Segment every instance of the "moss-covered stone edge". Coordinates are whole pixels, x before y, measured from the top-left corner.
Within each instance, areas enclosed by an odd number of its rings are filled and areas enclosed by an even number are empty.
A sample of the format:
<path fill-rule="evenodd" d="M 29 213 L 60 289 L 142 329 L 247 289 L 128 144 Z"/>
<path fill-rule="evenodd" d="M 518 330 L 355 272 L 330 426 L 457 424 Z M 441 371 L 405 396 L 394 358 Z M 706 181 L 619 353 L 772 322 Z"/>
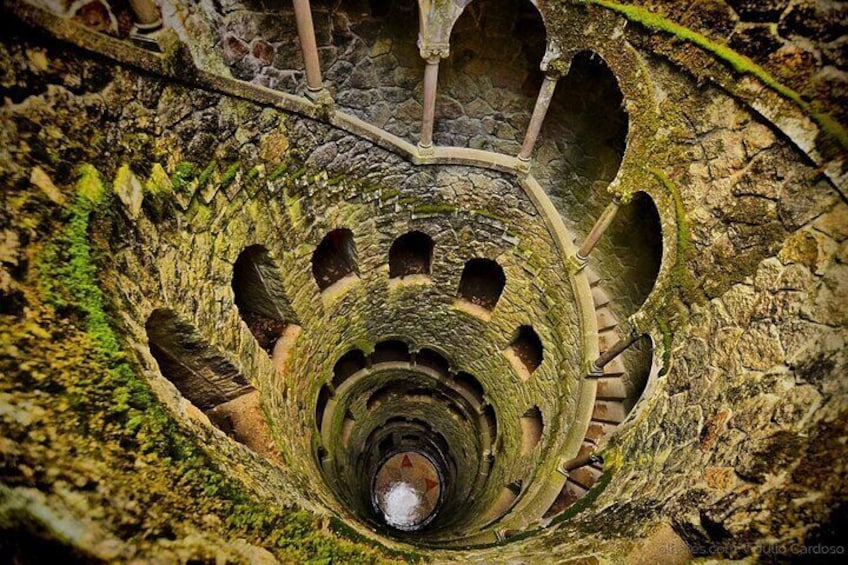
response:
<path fill-rule="evenodd" d="M 765 86 L 793 103 L 816 123 L 824 133 L 836 141 L 844 150 L 848 148 L 848 131 L 829 114 L 818 110 L 814 103 L 808 102 L 796 91 L 780 82 L 765 69 L 749 58 L 726 46 L 712 40 L 700 33 L 670 20 L 658 14 L 641 7 L 621 4 L 607 0 L 571 0 L 578 3 L 594 5 L 617 13 L 629 20 L 650 30 L 666 33 L 706 51 L 729 66 L 738 73 L 753 76 Z"/>
<path fill-rule="evenodd" d="M 92 214 L 114 214 L 114 196 L 105 187 L 102 177 L 92 165 L 84 164 L 79 167 L 75 198 L 64 212 L 64 227 L 46 242 L 35 258 L 38 291 L 46 306 L 55 310 L 78 310 L 82 315 L 87 336 L 100 363 L 107 368 L 108 382 L 83 383 L 72 391 L 71 405 L 87 410 L 92 395 L 102 395 L 95 401 L 107 405 L 108 416 L 136 441 L 140 453 L 155 451 L 171 464 L 175 478 L 194 495 L 219 499 L 227 509 L 223 518 L 227 533 L 234 538 L 242 537 L 275 553 L 278 558 L 306 563 L 374 563 L 397 557 L 407 562 L 421 560 L 420 554 L 386 549 L 345 527 L 339 520 L 326 520 L 300 509 L 271 507 L 256 500 L 234 479 L 226 475 L 197 444 L 197 440 L 160 405 L 150 387 L 139 377 L 126 355 L 106 311 L 103 293 L 98 285 L 96 261 L 97 250 L 92 244 L 89 229 Z"/>

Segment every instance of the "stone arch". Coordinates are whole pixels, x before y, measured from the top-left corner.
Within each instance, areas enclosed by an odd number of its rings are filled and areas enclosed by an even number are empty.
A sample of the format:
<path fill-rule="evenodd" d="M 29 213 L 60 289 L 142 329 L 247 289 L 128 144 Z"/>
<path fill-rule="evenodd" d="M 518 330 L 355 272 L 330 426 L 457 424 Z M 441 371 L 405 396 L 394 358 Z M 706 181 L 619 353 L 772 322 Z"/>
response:
<path fill-rule="evenodd" d="M 544 425 L 542 413 L 538 406 L 533 406 L 524 413 L 520 419 L 520 426 L 522 434 L 521 439 L 521 455 L 528 455 L 533 451 L 540 441 L 544 431 Z"/>
<path fill-rule="evenodd" d="M 241 317 L 261 347 L 271 355 L 275 345 L 290 324 L 298 324 L 297 318 L 288 298 L 277 266 L 264 246 L 252 245 L 243 250 L 234 263 L 232 281 L 232 287 L 234 294 L 234 301 Z"/>
<path fill-rule="evenodd" d="M 434 141 L 440 145 L 482 149 L 507 154 L 515 154 L 519 149 L 524 133 L 525 123 L 531 113 L 544 78 L 540 63 L 546 59 L 546 27 L 540 12 L 529 0 L 492 0 L 488 2 L 471 2 L 450 26 L 450 56 L 444 59 L 439 71 L 439 93 L 435 108 Z"/>
<path fill-rule="evenodd" d="M 315 418 L 316 426 L 320 434 L 322 431 L 325 412 L 333 395 L 328 385 L 324 383 L 321 387 L 318 393 L 315 403 Z"/>
<path fill-rule="evenodd" d="M 393 339 L 378 342 L 370 356 L 370 360 L 372 364 L 388 362 L 404 362 L 409 363 L 412 358 L 409 345 L 401 340 Z"/>
<path fill-rule="evenodd" d="M 332 383 L 334 389 L 338 389 L 345 381 L 355 373 L 365 368 L 367 364 L 367 360 L 364 352 L 358 349 L 354 349 L 344 354 L 334 365 Z"/>
<path fill-rule="evenodd" d="M 420 46 L 423 57 L 428 53 L 446 52 L 449 48 L 450 38 L 458 19 L 470 9 L 474 10 L 479 2 L 474 3 L 470 0 L 455 0 L 451 2 L 440 2 L 436 0 L 418 0 L 420 32 Z M 547 28 L 544 11 L 540 8 L 538 0 L 528 0 L 526 2 L 534 7 L 545 27 L 547 37 Z M 549 45 L 545 50 L 555 53 L 556 49 Z"/>
<path fill-rule="evenodd" d="M 431 236 L 419 231 L 411 231 L 398 237 L 393 243 L 389 252 L 389 278 L 400 278 L 412 275 L 430 275 L 434 244 Z"/>
<path fill-rule="evenodd" d="M 201 411 L 206 411 L 255 390 L 234 365 L 219 352 L 203 340 L 194 326 L 181 320 L 173 310 L 159 309 L 152 312 L 145 325 L 150 350 L 163 376 L 175 385 L 184 398 Z"/>
<path fill-rule="evenodd" d="M 619 277 L 630 282 L 631 289 L 629 303 L 632 304 L 629 314 L 633 314 L 645 303 L 655 286 L 663 262 L 663 233 L 662 222 L 658 208 L 653 199 L 647 192 L 639 191 L 632 195 L 630 202 L 620 208 L 607 234 L 614 249 L 627 250 L 619 255 L 619 262 L 623 269 Z"/>
<path fill-rule="evenodd" d="M 443 356 L 440 352 L 430 348 L 423 348 L 415 352 L 415 364 L 431 368 L 446 378 L 450 370 L 450 363 L 448 359 Z"/>
<path fill-rule="evenodd" d="M 319 288 L 322 292 L 344 278 L 357 276 L 357 267 L 356 250 L 352 231 L 346 228 L 339 228 L 331 231 L 323 238 L 313 253 L 312 260 L 312 273 Z"/>
<path fill-rule="evenodd" d="M 461 277 L 458 293 L 460 299 L 489 311 L 493 311 L 506 285 L 506 277 L 502 268 L 496 261 L 485 258 L 474 258 L 466 262 Z"/>
<path fill-rule="evenodd" d="M 505 350 L 504 353 L 522 380 L 527 381 L 535 370 L 541 365 L 544 357 L 544 350 L 542 342 L 538 335 L 532 327 L 528 325 L 522 325 L 515 332 L 510 343 Z"/>
<path fill-rule="evenodd" d="M 458 372 L 454 377 L 454 381 L 456 385 L 471 394 L 472 398 L 480 405 L 483 405 L 484 401 L 484 396 L 485 390 L 479 380 L 469 373 L 465 372 Z"/>
<path fill-rule="evenodd" d="M 562 156 L 563 166 L 576 176 L 576 183 L 569 183 L 569 188 L 553 195 L 557 199 L 565 201 L 567 208 L 578 209 L 585 207 L 587 202 L 598 201 L 590 208 L 601 208 L 609 198 L 604 191 L 596 189 L 595 183 L 609 184 L 616 178 L 624 157 L 630 125 L 630 118 L 624 107 L 624 96 L 617 77 L 604 58 L 595 51 L 586 49 L 575 53 L 570 60 L 568 73 L 559 80 L 544 123 L 540 132 L 540 144 L 554 145 Z"/>
<path fill-rule="evenodd" d="M 145 326 L 150 351 L 163 377 L 173 384 L 190 406 L 202 412 L 211 424 L 239 443 L 258 453 L 275 460 L 279 456 L 273 445 L 273 440 L 259 403 L 259 393 L 245 378 L 236 367 L 216 349 L 202 338 L 194 326 L 182 320 L 173 310 L 159 309 L 153 311 L 147 319 Z"/>

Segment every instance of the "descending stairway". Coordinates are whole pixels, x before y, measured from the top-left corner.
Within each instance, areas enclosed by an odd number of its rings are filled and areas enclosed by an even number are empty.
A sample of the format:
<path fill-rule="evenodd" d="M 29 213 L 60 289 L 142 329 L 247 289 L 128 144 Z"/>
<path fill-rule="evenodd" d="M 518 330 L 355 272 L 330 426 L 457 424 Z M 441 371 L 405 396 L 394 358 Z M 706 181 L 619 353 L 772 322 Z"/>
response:
<path fill-rule="evenodd" d="M 604 375 L 597 379 L 597 389 L 593 412 L 589 427 L 576 459 L 586 458 L 597 450 L 602 440 L 611 434 L 620 423 L 624 421 L 635 399 L 629 399 L 626 383 L 626 369 L 620 356 L 604 366 Z M 603 474 L 603 461 L 594 458 L 587 463 L 570 471 L 560 494 L 543 518 L 550 518 L 566 509 L 588 493 Z M 601 287 L 602 279 L 587 265 L 584 270 L 589 281 L 593 299 L 598 329 L 599 353 L 603 354 L 622 337 L 618 321 L 610 306 L 610 297 Z"/>

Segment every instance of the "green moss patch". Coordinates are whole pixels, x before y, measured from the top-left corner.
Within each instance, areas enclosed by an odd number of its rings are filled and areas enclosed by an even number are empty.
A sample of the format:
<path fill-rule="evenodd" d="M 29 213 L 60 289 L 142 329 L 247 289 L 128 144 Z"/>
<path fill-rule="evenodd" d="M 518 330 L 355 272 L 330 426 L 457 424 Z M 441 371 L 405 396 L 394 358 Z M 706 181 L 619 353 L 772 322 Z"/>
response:
<path fill-rule="evenodd" d="M 199 531 L 222 544 L 241 538 L 254 545 L 264 547 L 285 563 L 379 563 L 396 556 L 409 561 L 413 556 L 381 549 L 361 538 L 354 542 L 337 536 L 323 518 L 295 508 L 282 508 L 274 500 L 262 500 L 225 472 L 199 445 L 200 439 L 176 421 L 159 402 L 144 378 L 139 376 L 112 325 L 101 285 L 118 282 L 99 280 L 96 263 L 101 230 L 91 224 L 94 217 L 109 220 L 114 200 L 94 166 L 80 166 L 75 195 L 45 242 L 32 244 L 34 261 L 28 294 L 29 312 L 25 319 L 5 318 L 0 331 L 0 371 L 10 378 L 0 381 L 0 390 L 8 401 L 35 415 L 29 419 L 0 417 L 0 436 L 11 439 L 12 452 L 3 444 L 4 460 L 14 463 L 0 467 L 3 484 L 35 488 L 53 497 L 54 487 L 74 494 L 75 509 L 108 529 L 109 533 L 137 547 L 151 548 L 164 539 L 179 540 Z"/>
<path fill-rule="evenodd" d="M 848 131 L 830 115 L 819 111 L 810 103 L 804 100 L 798 92 L 783 84 L 762 67 L 749 58 L 724 45 L 711 40 L 702 34 L 679 24 L 673 22 L 662 16 L 640 7 L 621 4 L 607 0 L 579 0 L 580 2 L 595 5 L 619 13 L 630 21 L 641 25 L 650 30 L 669 34 L 683 41 L 703 49 L 728 65 L 738 73 L 753 76 L 764 85 L 796 105 L 815 122 L 827 135 L 836 140 L 843 150 L 848 148 Z"/>

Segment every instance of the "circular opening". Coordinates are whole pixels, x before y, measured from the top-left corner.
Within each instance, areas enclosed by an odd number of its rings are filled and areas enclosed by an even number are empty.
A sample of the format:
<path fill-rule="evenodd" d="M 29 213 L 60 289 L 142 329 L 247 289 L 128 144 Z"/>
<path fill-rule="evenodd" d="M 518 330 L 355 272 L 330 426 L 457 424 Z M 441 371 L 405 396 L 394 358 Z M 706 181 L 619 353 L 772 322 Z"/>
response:
<path fill-rule="evenodd" d="M 393 528 L 404 531 L 417 531 L 430 522 L 435 515 L 441 500 L 442 486 L 442 477 L 437 467 L 428 456 L 416 451 L 402 451 L 388 457 L 378 468 L 372 482 L 372 501 L 375 511 L 385 524 Z"/>

